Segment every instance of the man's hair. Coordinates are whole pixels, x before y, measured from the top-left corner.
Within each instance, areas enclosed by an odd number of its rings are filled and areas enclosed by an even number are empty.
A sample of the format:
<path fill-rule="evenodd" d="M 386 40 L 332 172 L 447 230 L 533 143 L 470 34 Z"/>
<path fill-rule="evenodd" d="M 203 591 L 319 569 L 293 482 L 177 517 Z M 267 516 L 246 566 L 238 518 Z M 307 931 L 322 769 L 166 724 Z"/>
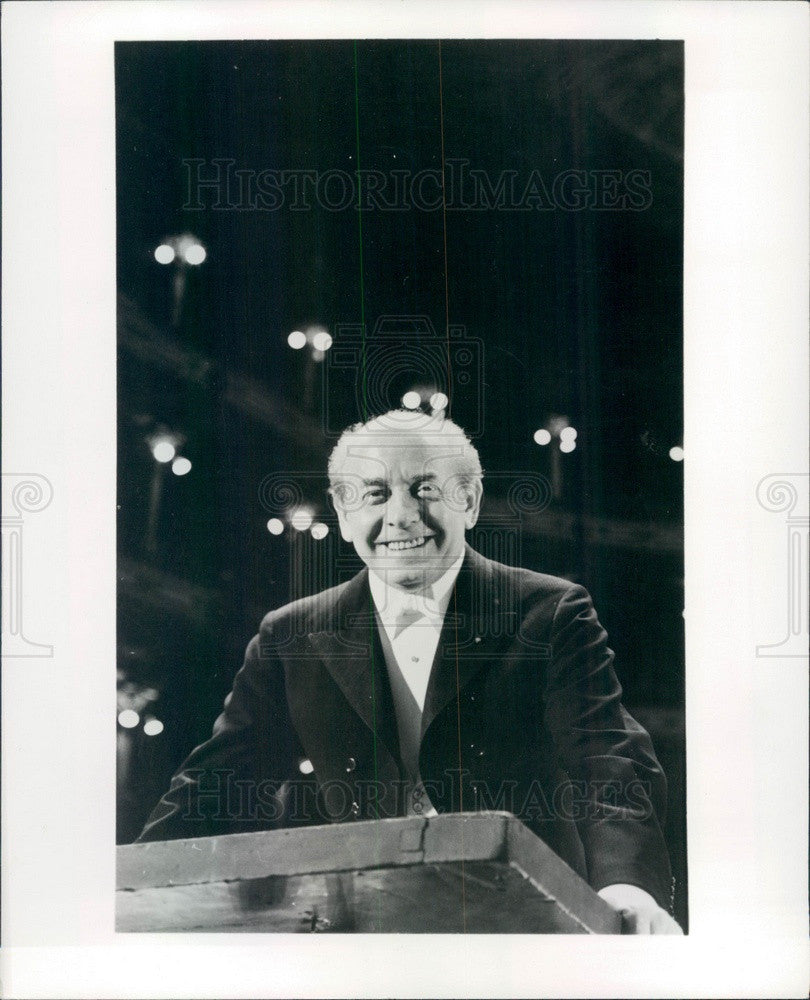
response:
<path fill-rule="evenodd" d="M 442 414 L 433 415 L 418 411 L 396 409 L 362 422 L 355 423 L 344 430 L 333 449 L 328 460 L 328 469 L 330 492 L 334 496 L 340 484 L 340 471 L 349 453 L 350 446 L 366 447 L 405 447 L 404 435 L 411 434 L 420 438 L 432 447 L 447 447 L 448 454 L 458 460 L 458 484 L 466 486 L 484 476 L 478 452 L 463 429 Z"/>

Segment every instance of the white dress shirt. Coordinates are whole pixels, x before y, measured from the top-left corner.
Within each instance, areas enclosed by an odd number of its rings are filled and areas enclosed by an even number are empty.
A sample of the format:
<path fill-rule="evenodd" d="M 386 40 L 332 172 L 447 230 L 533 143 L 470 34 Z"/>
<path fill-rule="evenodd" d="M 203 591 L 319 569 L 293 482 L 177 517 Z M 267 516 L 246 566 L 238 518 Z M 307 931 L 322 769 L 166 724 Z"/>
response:
<path fill-rule="evenodd" d="M 430 595 L 409 592 L 389 584 L 372 570 L 369 575 L 370 587 L 379 619 L 384 627 L 380 637 L 387 658 L 392 653 L 421 711 L 423 710 L 429 679 L 450 597 L 464 557 L 463 553 L 432 586 Z M 397 633 L 398 622 L 403 615 L 411 614 L 415 617 L 420 612 L 421 617 Z"/>
<path fill-rule="evenodd" d="M 436 816 L 436 811 L 427 795 L 418 772 L 418 754 L 422 717 L 428 685 L 451 593 L 463 561 L 463 553 L 430 589 L 430 594 L 408 592 L 390 585 L 373 571 L 368 577 L 378 619 L 382 626 L 379 633 L 388 671 L 397 719 L 403 761 L 413 777 L 413 784 L 409 788 L 406 806 L 409 815 Z"/>

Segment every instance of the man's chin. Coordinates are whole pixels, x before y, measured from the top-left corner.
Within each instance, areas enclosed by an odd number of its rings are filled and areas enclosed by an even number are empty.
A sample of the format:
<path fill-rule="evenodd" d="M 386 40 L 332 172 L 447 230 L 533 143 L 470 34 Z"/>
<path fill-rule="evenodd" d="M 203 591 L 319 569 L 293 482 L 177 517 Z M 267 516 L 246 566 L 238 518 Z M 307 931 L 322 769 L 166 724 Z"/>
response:
<path fill-rule="evenodd" d="M 381 555 L 376 553 L 373 562 L 369 562 L 369 568 L 374 570 L 389 585 L 411 590 L 431 585 L 443 575 L 447 568 L 443 560 L 439 559 L 435 553 L 429 558 L 421 559 L 413 558 L 401 560 L 390 556 L 384 549 Z"/>

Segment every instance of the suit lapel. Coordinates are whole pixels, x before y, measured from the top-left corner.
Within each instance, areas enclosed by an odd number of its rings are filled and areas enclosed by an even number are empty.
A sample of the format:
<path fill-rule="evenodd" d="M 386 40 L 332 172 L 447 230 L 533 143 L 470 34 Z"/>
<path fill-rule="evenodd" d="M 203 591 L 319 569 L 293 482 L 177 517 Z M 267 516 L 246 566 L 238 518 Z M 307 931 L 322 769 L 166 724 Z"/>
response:
<path fill-rule="evenodd" d="M 335 605 L 334 618 L 327 623 L 325 630 L 310 633 L 307 638 L 350 705 L 374 734 L 375 738 L 383 741 L 396 760 L 400 759 L 393 700 L 383 652 L 379 637 L 368 580 L 368 570 L 364 569 L 348 583 Z"/>
<path fill-rule="evenodd" d="M 498 597 L 493 586 L 491 565 L 487 561 L 467 545 L 463 562 L 447 610 L 426 695 L 422 724 L 423 736 L 436 718 L 449 704 L 457 700 L 461 691 L 482 668 L 492 662 L 502 641 L 492 626 L 499 614 Z"/>

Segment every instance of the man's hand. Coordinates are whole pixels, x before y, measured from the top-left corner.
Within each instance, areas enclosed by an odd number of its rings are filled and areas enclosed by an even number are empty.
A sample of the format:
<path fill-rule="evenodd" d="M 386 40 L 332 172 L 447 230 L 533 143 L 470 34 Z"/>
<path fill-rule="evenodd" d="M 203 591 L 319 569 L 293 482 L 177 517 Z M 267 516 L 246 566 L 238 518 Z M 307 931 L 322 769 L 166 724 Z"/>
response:
<path fill-rule="evenodd" d="M 683 934 L 682 930 L 675 920 L 657 904 L 653 897 L 644 890 L 631 884 L 615 884 L 604 887 L 597 894 L 610 905 L 621 913 L 624 919 L 624 928 L 626 933 L 635 934 Z"/>

